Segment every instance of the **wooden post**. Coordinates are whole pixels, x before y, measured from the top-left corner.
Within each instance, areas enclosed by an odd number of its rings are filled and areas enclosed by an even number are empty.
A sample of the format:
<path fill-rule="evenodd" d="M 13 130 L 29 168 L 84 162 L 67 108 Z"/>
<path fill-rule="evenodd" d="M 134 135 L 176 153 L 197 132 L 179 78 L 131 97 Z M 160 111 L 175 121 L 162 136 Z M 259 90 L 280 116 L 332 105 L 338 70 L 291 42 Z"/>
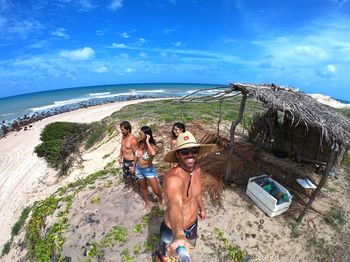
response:
<path fill-rule="evenodd" d="M 245 106 L 246 98 L 247 100 L 247 95 L 246 93 L 242 93 L 242 98 L 241 100 L 239 113 L 238 118 L 234 121 L 232 122 L 230 130 L 230 139 L 228 157 L 226 162 L 225 175 L 225 184 L 227 184 L 229 180 L 230 174 L 231 176 L 232 166 L 232 159 L 234 148 L 234 141 L 235 129 L 242 119 Z"/>
<path fill-rule="evenodd" d="M 306 206 L 302 212 L 299 216 L 297 220 L 298 223 L 300 223 L 310 208 L 316 197 L 324 185 L 328 177 L 330 171 L 334 165 L 335 163 L 335 158 L 338 151 L 338 146 L 337 143 L 334 149 L 332 148 L 330 157 L 320 182 L 318 185 L 318 186 L 311 196 Z"/>
<path fill-rule="evenodd" d="M 218 144 L 220 133 L 220 125 L 222 117 L 222 108 L 223 100 L 220 100 L 219 104 L 220 102 L 219 114 L 219 118 L 217 124 L 217 137 L 216 141 Z"/>

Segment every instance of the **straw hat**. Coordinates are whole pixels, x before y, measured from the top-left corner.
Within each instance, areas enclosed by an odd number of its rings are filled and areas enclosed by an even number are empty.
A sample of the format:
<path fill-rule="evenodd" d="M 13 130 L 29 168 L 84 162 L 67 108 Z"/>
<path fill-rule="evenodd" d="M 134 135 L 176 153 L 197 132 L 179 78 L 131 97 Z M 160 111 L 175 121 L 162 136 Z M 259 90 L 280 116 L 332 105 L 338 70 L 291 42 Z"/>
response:
<path fill-rule="evenodd" d="M 188 131 L 182 133 L 180 133 L 177 138 L 175 147 L 170 151 L 166 153 L 164 157 L 164 161 L 170 163 L 177 162 L 176 153 L 177 150 L 183 149 L 185 148 L 200 147 L 199 154 L 198 152 L 198 157 L 199 157 L 209 152 L 210 152 L 214 145 L 215 144 L 198 144 L 194 136 Z"/>

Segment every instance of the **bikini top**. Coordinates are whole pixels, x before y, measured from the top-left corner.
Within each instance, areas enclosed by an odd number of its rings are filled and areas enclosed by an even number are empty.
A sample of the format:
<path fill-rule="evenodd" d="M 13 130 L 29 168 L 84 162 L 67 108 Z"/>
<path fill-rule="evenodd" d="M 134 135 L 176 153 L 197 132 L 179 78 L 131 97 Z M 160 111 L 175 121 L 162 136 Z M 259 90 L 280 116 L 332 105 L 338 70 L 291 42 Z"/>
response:
<path fill-rule="evenodd" d="M 148 152 L 147 150 L 142 153 L 141 155 L 139 154 L 139 150 L 136 150 L 135 155 L 135 156 L 140 158 L 141 156 L 141 160 L 142 159 L 145 161 L 149 161 L 152 157 Z"/>

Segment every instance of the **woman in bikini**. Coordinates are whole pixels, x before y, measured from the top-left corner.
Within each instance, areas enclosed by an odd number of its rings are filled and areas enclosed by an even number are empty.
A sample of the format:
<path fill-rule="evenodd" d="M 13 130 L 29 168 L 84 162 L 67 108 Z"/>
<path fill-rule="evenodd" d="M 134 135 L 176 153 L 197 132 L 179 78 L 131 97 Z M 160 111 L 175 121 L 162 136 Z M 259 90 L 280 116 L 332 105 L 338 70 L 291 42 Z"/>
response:
<path fill-rule="evenodd" d="M 157 152 L 156 148 L 156 144 L 152 134 L 151 128 L 147 126 L 142 126 L 139 133 L 141 139 L 138 143 L 138 146 L 135 152 L 134 164 L 131 172 L 134 173 L 136 178 L 141 185 L 141 194 L 145 202 L 146 207 L 150 207 L 150 203 L 148 197 L 148 192 L 147 181 L 151 186 L 153 192 L 157 195 L 159 204 L 163 204 L 163 199 L 161 191 L 158 183 L 157 174 L 156 170 L 152 163 L 153 159 Z"/>
<path fill-rule="evenodd" d="M 174 123 L 171 133 L 172 133 L 172 137 L 171 141 L 170 150 L 171 150 L 175 147 L 178 135 L 181 133 L 185 132 L 185 126 L 184 124 L 180 122 L 175 122 L 177 123 Z M 177 166 L 179 164 L 175 163 L 171 163 L 170 166 L 172 168 Z"/>
<path fill-rule="evenodd" d="M 185 132 L 186 130 L 185 131 L 185 126 L 184 124 L 180 122 L 175 122 L 177 123 L 174 123 L 171 133 L 172 133 L 171 145 L 170 149 L 174 149 L 172 148 L 176 145 L 176 141 L 179 134 Z"/>

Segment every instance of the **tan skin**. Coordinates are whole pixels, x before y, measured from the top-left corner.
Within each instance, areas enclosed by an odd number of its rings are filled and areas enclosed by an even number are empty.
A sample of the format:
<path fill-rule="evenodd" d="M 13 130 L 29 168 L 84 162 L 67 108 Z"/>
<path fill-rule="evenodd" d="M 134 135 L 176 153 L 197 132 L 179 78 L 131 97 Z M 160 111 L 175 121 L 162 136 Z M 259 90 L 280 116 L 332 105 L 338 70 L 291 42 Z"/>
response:
<path fill-rule="evenodd" d="M 174 138 L 172 138 L 171 143 L 170 149 L 173 149 L 175 147 L 177 138 L 179 134 L 184 132 L 184 130 L 183 129 L 176 126 L 174 126 L 173 130 L 176 135 L 176 137 Z M 177 166 L 179 164 L 175 163 L 171 163 L 170 167 L 172 168 Z"/>
<path fill-rule="evenodd" d="M 168 249 L 168 254 L 171 256 L 175 256 L 176 250 L 179 246 L 185 246 L 187 250 L 190 250 L 190 245 L 187 239 L 184 235 L 184 230 L 192 225 L 197 219 L 199 209 L 200 211 L 200 219 L 206 219 L 206 211 L 202 200 L 201 189 L 201 179 L 200 175 L 201 171 L 199 167 L 195 164 L 197 157 L 197 155 L 190 154 L 186 156 L 183 156 L 176 151 L 176 155 L 178 160 L 179 166 L 172 168 L 165 177 L 164 184 L 164 190 L 166 207 L 167 207 L 164 219 L 165 224 L 172 230 L 173 240 Z M 164 256 L 161 260 L 157 257 L 157 261 L 168 261 L 170 259 Z M 187 197 L 187 191 L 190 181 L 190 175 L 192 172 L 192 178 Z"/>
<path fill-rule="evenodd" d="M 120 130 L 122 134 L 121 145 L 119 159 L 119 164 L 122 165 L 124 160 L 134 160 L 134 157 L 137 146 L 137 141 L 134 135 L 131 134 L 130 130 L 125 129 L 122 125 L 120 128 Z M 130 175 L 130 185 L 132 189 L 134 185 L 134 180 Z"/>
<path fill-rule="evenodd" d="M 141 131 L 139 133 L 142 141 L 137 149 L 138 153 L 138 156 L 134 155 L 134 164 L 132 170 L 131 168 L 131 173 L 135 173 L 136 166 L 137 162 L 141 168 L 144 168 L 152 166 L 153 157 L 155 156 L 157 152 L 156 147 L 155 145 L 149 142 L 150 136 L 145 134 Z M 150 202 L 148 198 L 148 195 L 147 182 L 149 183 L 151 187 L 153 192 L 157 195 L 159 204 L 163 204 L 163 199 L 161 191 L 159 187 L 157 177 L 152 177 L 154 178 L 145 178 L 140 180 L 142 195 L 143 198 L 145 202 L 145 205 L 147 208 L 150 207 Z M 149 160 L 145 160 L 140 157 L 143 153 L 146 150 L 151 157 Z"/>

